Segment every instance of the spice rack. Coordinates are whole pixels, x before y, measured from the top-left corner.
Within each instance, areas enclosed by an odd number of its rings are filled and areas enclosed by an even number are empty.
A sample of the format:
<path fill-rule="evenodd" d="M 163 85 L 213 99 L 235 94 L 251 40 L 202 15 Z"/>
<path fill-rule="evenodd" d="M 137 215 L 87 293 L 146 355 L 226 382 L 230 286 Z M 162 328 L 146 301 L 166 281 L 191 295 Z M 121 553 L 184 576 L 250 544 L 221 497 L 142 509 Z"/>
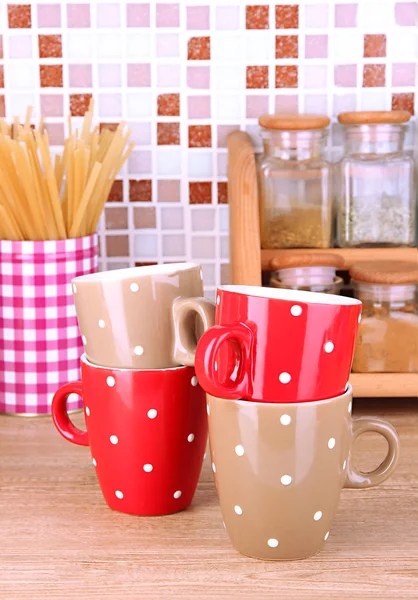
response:
<path fill-rule="evenodd" d="M 251 139 L 245 132 L 237 131 L 228 137 L 228 184 L 230 235 L 230 283 L 242 285 L 262 285 L 262 271 L 271 270 L 270 261 L 274 258 L 284 254 L 302 252 L 306 254 L 306 250 L 269 250 L 261 249 L 256 168 L 255 157 Z M 361 374 L 355 373 L 350 377 L 355 397 L 418 397 L 418 373 L 369 373 Z M 328 250 L 312 250 L 312 253 L 328 251 L 341 256 L 344 260 L 344 267 L 348 269 L 351 265 L 362 261 L 391 259 L 411 261 L 418 266 L 418 248 L 377 248 L 367 249 L 333 248 Z"/>

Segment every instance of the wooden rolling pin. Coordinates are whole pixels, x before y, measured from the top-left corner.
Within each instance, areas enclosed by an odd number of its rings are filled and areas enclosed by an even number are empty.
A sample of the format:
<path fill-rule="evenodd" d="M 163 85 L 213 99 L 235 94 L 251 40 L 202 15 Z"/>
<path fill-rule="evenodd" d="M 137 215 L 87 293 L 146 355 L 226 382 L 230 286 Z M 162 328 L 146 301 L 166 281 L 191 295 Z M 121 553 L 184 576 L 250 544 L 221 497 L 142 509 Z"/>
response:
<path fill-rule="evenodd" d="M 227 139 L 228 155 L 228 191 L 230 234 L 230 283 L 238 285 L 261 285 L 261 263 L 260 240 L 259 210 L 256 165 L 254 150 L 250 136 L 245 132 L 237 130 L 229 134 Z"/>

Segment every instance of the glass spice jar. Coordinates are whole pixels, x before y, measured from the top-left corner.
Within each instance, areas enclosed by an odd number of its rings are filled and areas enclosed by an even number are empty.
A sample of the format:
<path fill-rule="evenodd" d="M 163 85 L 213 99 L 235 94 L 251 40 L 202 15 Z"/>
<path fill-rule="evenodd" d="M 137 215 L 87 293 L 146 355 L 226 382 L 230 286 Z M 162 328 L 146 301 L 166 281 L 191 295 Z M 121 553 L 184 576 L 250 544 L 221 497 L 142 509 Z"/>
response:
<path fill-rule="evenodd" d="M 340 164 L 338 181 L 339 208 L 337 220 L 337 239 L 340 247 L 369 247 L 416 246 L 416 191 L 414 185 L 414 164 L 412 154 L 403 150 L 406 124 L 411 115 L 406 111 L 376 112 L 361 112 L 343 113 L 338 116 L 338 121 L 344 125 L 345 141 L 345 155 Z"/>
<path fill-rule="evenodd" d="M 354 265 L 350 270 L 356 298 L 362 301 L 363 307 L 353 362 L 352 370 L 357 373 L 380 372 L 400 373 L 409 372 L 418 372 L 418 308 L 417 299 L 418 265 L 412 262 L 390 261 L 376 261 Z"/>
<path fill-rule="evenodd" d="M 276 114 L 260 116 L 259 123 L 262 128 L 264 152 L 258 162 L 258 171 L 260 198 L 261 248 L 329 248 L 332 243 L 332 227 L 333 223 L 331 174 L 333 166 L 324 159 L 324 147 L 327 136 L 326 128 L 331 121 L 327 116 L 309 115 Z"/>
<path fill-rule="evenodd" d="M 275 270 L 271 273 L 270 282 L 271 287 L 300 290 L 333 294 L 339 294 L 343 285 L 343 279 L 336 275 L 336 271 L 343 268 L 344 264 L 344 260 L 336 254 L 325 254 L 298 253 L 272 259 L 270 267 Z"/>

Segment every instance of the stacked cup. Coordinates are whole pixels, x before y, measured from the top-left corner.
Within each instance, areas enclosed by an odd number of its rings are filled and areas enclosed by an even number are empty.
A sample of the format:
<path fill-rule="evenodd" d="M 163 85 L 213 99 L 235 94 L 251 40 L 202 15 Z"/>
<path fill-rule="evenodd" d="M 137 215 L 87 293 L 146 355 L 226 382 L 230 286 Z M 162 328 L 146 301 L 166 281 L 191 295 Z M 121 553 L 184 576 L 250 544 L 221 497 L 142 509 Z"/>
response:
<path fill-rule="evenodd" d="M 208 394 L 209 436 L 213 471 L 224 522 L 233 546 L 244 555 L 271 560 L 287 560 L 303 558 L 318 552 L 328 538 L 342 489 L 372 487 L 385 480 L 395 468 L 398 455 L 398 437 L 390 424 L 377 418 L 352 418 L 352 388 L 348 382 L 361 312 L 361 302 L 347 297 L 293 290 L 239 286 L 223 286 L 217 292 L 216 325 L 204 333 L 197 346 L 195 366 L 199 382 Z M 362 473 L 353 467 L 350 456 L 353 443 L 360 434 L 371 431 L 381 434 L 388 441 L 388 453 L 382 464 L 371 473 Z"/>
<path fill-rule="evenodd" d="M 140 515 L 162 515 L 184 510 L 192 500 L 200 474 L 207 438 L 207 425 L 205 393 L 198 383 L 193 365 L 197 338 L 214 323 L 215 305 L 203 297 L 202 267 L 188 262 L 109 271 L 75 278 L 72 282 L 75 305 L 85 350 L 81 363 L 81 381 L 67 384 L 58 390 L 53 400 L 52 413 L 55 425 L 63 437 L 75 444 L 90 446 L 93 464 L 105 499 L 110 508 L 126 513 Z M 86 424 L 86 432 L 76 429 L 68 414 L 66 405 L 69 394 L 77 394 L 83 398 Z"/>

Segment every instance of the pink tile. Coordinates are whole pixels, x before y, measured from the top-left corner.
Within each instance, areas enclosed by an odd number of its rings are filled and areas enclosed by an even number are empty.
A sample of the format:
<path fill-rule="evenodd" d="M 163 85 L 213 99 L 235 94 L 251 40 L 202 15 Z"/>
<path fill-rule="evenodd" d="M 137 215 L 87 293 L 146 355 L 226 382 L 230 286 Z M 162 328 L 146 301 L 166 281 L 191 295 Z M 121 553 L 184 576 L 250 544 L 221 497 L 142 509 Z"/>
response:
<path fill-rule="evenodd" d="M 188 115 L 189 119 L 205 119 L 211 117 L 211 100 L 210 96 L 188 96 Z"/>
<path fill-rule="evenodd" d="M 327 84 L 327 76 L 328 70 L 327 66 L 323 65 L 307 66 L 303 67 L 304 77 L 304 87 L 308 89 L 326 88 Z"/>
<path fill-rule="evenodd" d="M 316 95 L 312 94 L 307 94 L 304 99 L 304 111 L 308 113 L 327 114 L 327 96 L 324 94 L 320 94 Z"/>
<path fill-rule="evenodd" d="M 268 96 L 251 95 L 246 97 L 246 118 L 258 118 L 262 114 L 268 113 L 269 100 Z"/>
<path fill-rule="evenodd" d="M 157 188 L 158 202 L 180 202 L 180 181 L 174 180 L 161 180 L 157 182 Z"/>
<path fill-rule="evenodd" d="M 128 160 L 128 170 L 129 174 L 137 174 L 141 175 L 150 173 L 152 169 L 152 155 L 151 151 L 145 150 L 133 151 Z"/>
<path fill-rule="evenodd" d="M 275 108 L 276 112 L 290 113 L 294 112 L 298 112 L 298 95 L 277 95 L 275 101 Z"/>
<path fill-rule="evenodd" d="M 20 34 L 9 38 L 9 58 L 32 58 L 32 36 L 30 35 Z"/>
<path fill-rule="evenodd" d="M 169 4 L 166 3 L 162 4 L 156 4 L 156 23 L 157 27 L 179 27 L 179 4 Z"/>
<path fill-rule="evenodd" d="M 180 52 L 179 43 L 179 35 L 175 34 L 167 33 L 168 34 L 159 33 L 156 37 L 156 51 L 157 57 L 166 57 L 164 58 L 173 57 L 178 57 Z"/>
<path fill-rule="evenodd" d="M 86 65 L 82 64 L 80 65 L 69 65 L 69 83 L 70 87 L 92 87 L 92 65 Z"/>
<path fill-rule="evenodd" d="M 180 65 L 172 64 L 157 64 L 157 87 L 179 87 L 181 79 L 181 70 Z"/>
<path fill-rule="evenodd" d="M 409 86 L 414 86 L 416 81 L 416 67 L 414 63 L 394 63 L 392 67 L 392 85 L 396 87 Z"/>
<path fill-rule="evenodd" d="M 327 58 L 328 54 L 328 35 L 305 35 L 305 58 Z"/>
<path fill-rule="evenodd" d="M 114 28 L 120 26 L 120 4 L 113 3 L 99 3 L 96 8 L 97 14 L 97 27 L 102 28 Z"/>
<path fill-rule="evenodd" d="M 187 9 L 187 30 L 206 30 L 210 28 L 210 10 L 209 6 L 188 6 Z"/>
<path fill-rule="evenodd" d="M 216 29 L 221 30 L 232 30 L 239 29 L 240 25 L 240 7 L 231 5 L 232 6 L 218 6 L 216 9 Z"/>
<path fill-rule="evenodd" d="M 67 26 L 71 28 L 81 28 L 90 27 L 90 4 L 67 4 Z"/>
<path fill-rule="evenodd" d="M 395 24 L 402 26 L 412 26 L 418 24 L 418 6 L 416 2 L 400 2 L 395 4 Z"/>
<path fill-rule="evenodd" d="M 210 85 L 210 67 L 206 66 L 187 66 L 187 86 L 194 89 L 209 89 Z"/>
<path fill-rule="evenodd" d="M 357 83 L 357 67 L 354 63 L 353 65 L 336 65 L 334 72 L 334 82 L 336 86 L 343 87 L 355 87 Z"/>
<path fill-rule="evenodd" d="M 305 10 L 305 28 L 327 28 L 329 24 L 329 6 L 326 4 L 314 4 L 312 5 L 306 5 Z"/>
<path fill-rule="evenodd" d="M 121 87 L 121 65 L 117 64 L 98 64 L 98 71 L 99 87 Z"/>
<path fill-rule="evenodd" d="M 217 146 L 220 148 L 226 148 L 227 146 L 227 136 L 233 131 L 239 130 L 240 128 L 238 124 L 234 125 L 219 125 L 217 128 Z"/>
<path fill-rule="evenodd" d="M 132 129 L 132 133 L 131 138 L 137 145 L 142 145 L 147 146 L 151 144 L 151 123 L 133 122 L 128 124 L 129 128 Z"/>
<path fill-rule="evenodd" d="M 58 117 L 63 116 L 63 94 L 56 95 L 44 94 L 40 94 L 40 106 L 41 114 L 46 117 Z"/>
<path fill-rule="evenodd" d="M 341 95 L 334 95 L 333 110 L 333 115 L 335 116 L 342 112 L 348 112 L 352 111 L 359 110 L 357 106 L 357 97 L 355 93 L 344 93 Z"/>
<path fill-rule="evenodd" d="M 38 26 L 43 28 L 56 27 L 61 27 L 61 8 L 60 4 L 39 4 L 37 8 Z"/>
<path fill-rule="evenodd" d="M 98 102 L 99 116 L 102 117 L 120 117 L 122 114 L 122 98 L 121 94 L 114 93 L 106 94 L 100 93 Z"/>
<path fill-rule="evenodd" d="M 127 83 L 129 87 L 151 87 L 151 64 L 127 64 Z"/>
<path fill-rule="evenodd" d="M 358 5 L 353 3 L 354 4 L 336 4 L 335 9 L 335 27 L 357 27 L 357 15 Z"/>
<path fill-rule="evenodd" d="M 46 123 L 45 127 L 49 137 L 49 141 L 51 145 L 63 145 L 65 140 L 65 136 L 64 125 L 63 123 Z"/>
<path fill-rule="evenodd" d="M 150 3 L 145 3 L 137 4 L 132 3 L 126 5 L 127 27 L 150 27 Z"/>

